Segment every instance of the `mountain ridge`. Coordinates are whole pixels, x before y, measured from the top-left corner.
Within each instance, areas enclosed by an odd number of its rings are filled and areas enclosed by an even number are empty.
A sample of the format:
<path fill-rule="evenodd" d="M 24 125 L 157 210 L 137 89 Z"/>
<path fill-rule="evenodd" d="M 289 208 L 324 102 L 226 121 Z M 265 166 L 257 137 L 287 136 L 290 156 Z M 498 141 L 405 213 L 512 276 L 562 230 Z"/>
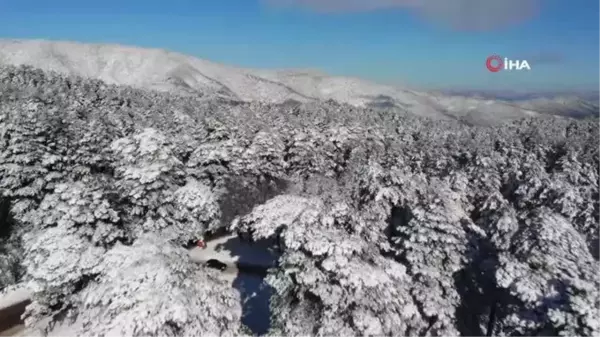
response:
<path fill-rule="evenodd" d="M 108 44 L 82 43 L 71 41 L 0 39 L 0 64 L 11 65 L 27 65 L 68 75 L 75 75 L 102 80 L 108 84 L 127 85 L 139 88 L 196 95 L 213 96 L 245 101 L 260 101 L 279 103 L 289 100 L 305 102 L 331 99 L 359 107 L 382 107 L 403 110 L 417 115 L 439 119 L 470 119 L 485 123 L 541 115 L 551 115 L 581 117 L 598 114 L 598 105 L 577 99 L 556 101 L 552 99 L 517 102 L 509 102 L 497 99 L 413 90 L 409 88 L 381 84 L 353 77 L 331 76 L 316 70 L 305 69 L 293 70 L 248 69 L 207 60 L 160 48 L 145 48 L 112 43 Z"/>

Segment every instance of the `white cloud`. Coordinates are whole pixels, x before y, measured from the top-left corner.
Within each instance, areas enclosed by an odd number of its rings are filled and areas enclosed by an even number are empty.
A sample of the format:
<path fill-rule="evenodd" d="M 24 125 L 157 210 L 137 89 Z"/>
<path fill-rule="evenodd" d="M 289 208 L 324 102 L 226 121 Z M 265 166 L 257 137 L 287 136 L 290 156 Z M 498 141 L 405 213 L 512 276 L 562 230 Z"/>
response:
<path fill-rule="evenodd" d="M 520 23 L 533 17 L 537 12 L 540 0 L 264 0 L 270 6 L 303 8 L 325 13 L 371 11 L 389 9 L 406 9 L 434 22 L 443 24 L 459 30 L 490 30 Z"/>

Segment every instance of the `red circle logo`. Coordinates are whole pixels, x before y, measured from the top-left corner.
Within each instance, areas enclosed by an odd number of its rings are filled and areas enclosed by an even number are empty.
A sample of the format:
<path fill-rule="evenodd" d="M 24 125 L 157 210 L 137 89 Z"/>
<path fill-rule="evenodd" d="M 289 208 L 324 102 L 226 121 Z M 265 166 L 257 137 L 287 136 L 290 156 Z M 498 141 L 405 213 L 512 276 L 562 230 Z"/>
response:
<path fill-rule="evenodd" d="M 493 55 L 488 57 L 486 61 L 486 65 L 487 69 L 491 72 L 498 72 L 505 66 L 501 57 L 497 55 Z"/>

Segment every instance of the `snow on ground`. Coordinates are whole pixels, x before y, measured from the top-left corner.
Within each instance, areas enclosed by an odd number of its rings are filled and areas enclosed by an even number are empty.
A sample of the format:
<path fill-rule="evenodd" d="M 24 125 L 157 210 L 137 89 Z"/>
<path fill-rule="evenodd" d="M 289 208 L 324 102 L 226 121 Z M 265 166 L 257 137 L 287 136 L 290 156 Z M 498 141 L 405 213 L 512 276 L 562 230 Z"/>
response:
<path fill-rule="evenodd" d="M 263 280 L 263 276 L 247 271 L 248 267 L 266 270 L 276 262 L 276 256 L 268 250 L 266 245 L 259 243 L 251 244 L 240 240 L 237 235 L 227 235 L 206 242 L 206 249 L 196 247 L 190 250 L 190 256 L 194 262 L 203 263 L 211 259 L 216 259 L 228 266 L 220 275 L 233 287 L 239 291 L 244 304 L 242 305 L 243 315 L 242 322 L 254 332 L 259 334 L 267 331 L 270 325 L 270 311 L 269 306 L 272 290 Z"/>
<path fill-rule="evenodd" d="M 6 308 L 28 301 L 31 296 L 31 292 L 24 288 L 17 288 L 17 289 L 5 293 L 0 295 L 0 311 Z"/>
<path fill-rule="evenodd" d="M 266 247 L 262 245 L 243 242 L 235 235 L 228 235 L 206 242 L 206 249 L 196 247 L 190 250 L 190 255 L 193 261 L 199 263 L 203 263 L 211 259 L 215 259 L 228 265 L 228 268 L 233 267 L 237 264 L 243 266 L 264 268 L 265 270 L 273 266 L 276 261 L 276 256 L 268 251 Z"/>

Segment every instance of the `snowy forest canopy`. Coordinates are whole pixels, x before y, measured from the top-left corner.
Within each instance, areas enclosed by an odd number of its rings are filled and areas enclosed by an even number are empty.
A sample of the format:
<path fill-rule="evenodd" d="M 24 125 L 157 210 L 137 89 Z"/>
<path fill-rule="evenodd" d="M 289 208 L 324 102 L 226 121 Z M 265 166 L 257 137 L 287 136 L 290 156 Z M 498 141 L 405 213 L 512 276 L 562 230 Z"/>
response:
<path fill-rule="evenodd" d="M 26 325 L 43 333 L 98 336 L 120 335 L 135 336 L 239 335 L 247 333 L 241 323 L 239 294 L 215 276 L 219 272 L 191 262 L 184 245 L 207 232 L 226 227 L 254 240 L 277 239 L 282 256 L 265 280 L 274 288 L 270 335 L 306 336 L 491 335 L 595 335 L 600 333 L 598 314 L 599 129 L 597 119 L 577 120 L 548 117 L 513 121 L 492 127 L 470 126 L 458 121 L 433 121 L 397 111 L 357 108 L 332 102 L 265 104 L 187 97 L 104 84 L 99 81 L 57 75 L 26 67 L 2 67 L 0 79 L 0 288 L 24 283 L 35 293 L 26 313 Z"/>

